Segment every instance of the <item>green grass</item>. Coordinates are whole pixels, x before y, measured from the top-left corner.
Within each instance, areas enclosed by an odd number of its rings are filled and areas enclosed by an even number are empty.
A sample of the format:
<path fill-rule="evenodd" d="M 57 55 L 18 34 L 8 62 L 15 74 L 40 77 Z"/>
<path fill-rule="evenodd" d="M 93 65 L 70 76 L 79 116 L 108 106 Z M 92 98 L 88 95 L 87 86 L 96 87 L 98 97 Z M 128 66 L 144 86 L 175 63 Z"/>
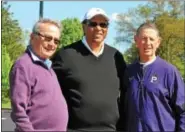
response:
<path fill-rule="evenodd" d="M 5 101 L 7 102 L 2 102 L 2 108 L 11 108 L 11 104 L 10 101 Z"/>

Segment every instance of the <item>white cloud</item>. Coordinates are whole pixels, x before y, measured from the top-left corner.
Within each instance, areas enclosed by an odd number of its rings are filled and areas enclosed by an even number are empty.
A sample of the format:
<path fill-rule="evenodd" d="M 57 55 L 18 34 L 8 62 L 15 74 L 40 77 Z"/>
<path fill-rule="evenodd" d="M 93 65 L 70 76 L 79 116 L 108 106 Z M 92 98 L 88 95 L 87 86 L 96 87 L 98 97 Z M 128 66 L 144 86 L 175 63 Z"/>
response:
<path fill-rule="evenodd" d="M 118 13 L 113 13 L 111 16 L 111 20 L 113 21 L 117 21 L 118 19 Z"/>
<path fill-rule="evenodd" d="M 126 21 L 130 22 L 131 20 L 131 18 L 125 15 L 123 17 L 123 14 L 115 13 L 114 12 L 111 16 L 111 20 L 114 21 L 118 21 L 120 19 L 124 19 Z"/>

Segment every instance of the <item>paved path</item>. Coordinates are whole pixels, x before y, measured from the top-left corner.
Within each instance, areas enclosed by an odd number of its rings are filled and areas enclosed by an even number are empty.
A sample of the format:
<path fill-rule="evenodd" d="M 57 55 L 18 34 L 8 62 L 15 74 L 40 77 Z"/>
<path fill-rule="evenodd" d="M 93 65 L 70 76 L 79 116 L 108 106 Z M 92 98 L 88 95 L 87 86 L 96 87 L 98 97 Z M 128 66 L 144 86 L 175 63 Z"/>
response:
<path fill-rule="evenodd" d="M 2 113 L 1 120 L 1 128 L 2 132 L 5 131 L 14 131 L 15 126 L 10 117 L 10 112 L 12 111 L 8 110 L 1 110 L 1 115 Z"/>

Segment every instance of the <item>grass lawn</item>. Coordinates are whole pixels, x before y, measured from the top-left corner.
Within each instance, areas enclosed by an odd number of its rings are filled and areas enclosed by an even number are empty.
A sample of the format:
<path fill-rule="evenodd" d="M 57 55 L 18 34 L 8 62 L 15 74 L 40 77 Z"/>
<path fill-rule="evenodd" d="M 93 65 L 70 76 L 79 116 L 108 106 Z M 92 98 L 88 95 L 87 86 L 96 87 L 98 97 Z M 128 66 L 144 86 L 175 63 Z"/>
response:
<path fill-rule="evenodd" d="M 11 108 L 11 106 L 10 101 L 5 101 L 7 102 L 2 102 L 2 108 Z"/>

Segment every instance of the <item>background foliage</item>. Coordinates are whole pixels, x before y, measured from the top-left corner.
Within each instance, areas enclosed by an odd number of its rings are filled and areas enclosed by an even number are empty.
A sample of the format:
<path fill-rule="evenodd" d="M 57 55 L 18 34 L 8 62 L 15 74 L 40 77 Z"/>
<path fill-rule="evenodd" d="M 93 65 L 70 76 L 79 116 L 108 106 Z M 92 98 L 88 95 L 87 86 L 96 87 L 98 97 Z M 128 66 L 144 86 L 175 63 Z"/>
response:
<path fill-rule="evenodd" d="M 81 23 L 78 18 L 69 18 L 65 19 L 61 22 L 63 27 L 63 30 L 61 36 L 61 45 L 58 47 L 63 47 L 68 45 L 76 41 L 81 39 L 83 35 L 83 32 Z"/>

